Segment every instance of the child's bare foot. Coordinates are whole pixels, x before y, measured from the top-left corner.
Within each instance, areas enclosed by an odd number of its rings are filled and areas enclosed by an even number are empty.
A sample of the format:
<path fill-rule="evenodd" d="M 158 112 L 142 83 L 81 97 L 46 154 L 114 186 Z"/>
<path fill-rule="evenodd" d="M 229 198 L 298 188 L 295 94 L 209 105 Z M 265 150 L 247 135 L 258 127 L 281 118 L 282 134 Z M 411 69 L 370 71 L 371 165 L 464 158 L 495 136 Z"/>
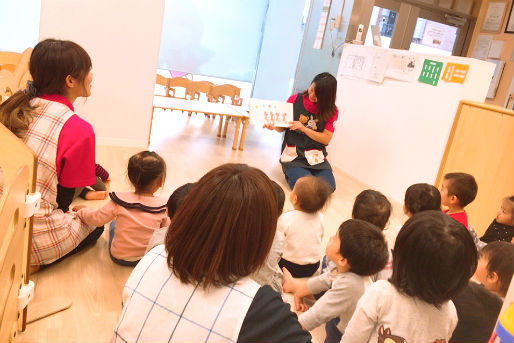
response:
<path fill-rule="evenodd" d="M 103 200 L 107 198 L 108 193 L 105 191 L 91 191 L 85 194 L 85 199 L 88 200 Z"/>
<path fill-rule="evenodd" d="M 282 267 L 283 275 L 283 291 L 287 293 L 294 293 L 296 289 L 295 279 L 294 278 L 288 270 L 284 267 L 283 269 Z"/>

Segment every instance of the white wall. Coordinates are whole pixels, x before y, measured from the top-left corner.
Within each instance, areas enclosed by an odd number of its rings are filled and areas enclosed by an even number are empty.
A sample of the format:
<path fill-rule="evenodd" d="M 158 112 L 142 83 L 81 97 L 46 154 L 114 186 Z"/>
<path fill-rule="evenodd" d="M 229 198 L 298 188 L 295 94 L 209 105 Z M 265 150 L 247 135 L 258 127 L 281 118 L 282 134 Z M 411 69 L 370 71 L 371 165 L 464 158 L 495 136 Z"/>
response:
<path fill-rule="evenodd" d="M 329 160 L 332 166 L 340 169 L 402 204 L 406 187 L 419 182 L 434 183 L 437 175 L 457 108 L 461 99 L 484 102 L 485 97 L 494 68 L 493 64 L 470 58 L 431 56 L 435 60 L 469 64 L 470 68 L 464 84 L 449 83 L 439 80 L 438 86 L 422 84 L 417 81 L 405 82 L 387 79 L 381 84 L 370 81 L 342 76 L 338 72 L 338 90 L 337 103 L 340 113 L 333 138 L 329 146 Z M 422 61 L 418 64 L 417 77 L 422 65 Z"/>
<path fill-rule="evenodd" d="M 26 48 L 34 46 L 38 41 L 40 18 L 40 14 L 41 0 L 16 0 L 14 1 L 2 1 L 0 12 L 0 32 L 2 32 L 2 37 L 0 40 L 0 51 L 23 52 Z"/>
<path fill-rule="evenodd" d="M 92 95 L 85 101 L 80 97 L 74 104 L 77 113 L 93 125 L 98 144 L 107 144 L 146 147 L 148 142 L 155 77 L 157 66 L 164 8 L 164 0 L 148 0 L 142 1 L 126 0 L 44 0 L 41 7 L 40 40 L 47 38 L 65 39 L 74 41 L 81 45 L 90 55 L 93 63 L 93 78 Z"/>

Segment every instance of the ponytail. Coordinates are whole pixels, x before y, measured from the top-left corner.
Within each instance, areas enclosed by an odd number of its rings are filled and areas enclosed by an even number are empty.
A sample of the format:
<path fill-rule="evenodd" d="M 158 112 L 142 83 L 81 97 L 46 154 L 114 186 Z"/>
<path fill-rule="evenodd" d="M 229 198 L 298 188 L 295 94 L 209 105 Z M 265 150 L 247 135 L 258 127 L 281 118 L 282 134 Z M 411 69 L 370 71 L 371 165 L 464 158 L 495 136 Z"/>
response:
<path fill-rule="evenodd" d="M 30 113 L 36 108 L 30 105 L 30 101 L 35 97 L 39 96 L 39 92 L 32 82 L 29 81 L 26 89 L 18 91 L 0 105 L 0 122 L 18 137 L 23 139 L 29 126 L 33 119 L 33 115 Z"/>

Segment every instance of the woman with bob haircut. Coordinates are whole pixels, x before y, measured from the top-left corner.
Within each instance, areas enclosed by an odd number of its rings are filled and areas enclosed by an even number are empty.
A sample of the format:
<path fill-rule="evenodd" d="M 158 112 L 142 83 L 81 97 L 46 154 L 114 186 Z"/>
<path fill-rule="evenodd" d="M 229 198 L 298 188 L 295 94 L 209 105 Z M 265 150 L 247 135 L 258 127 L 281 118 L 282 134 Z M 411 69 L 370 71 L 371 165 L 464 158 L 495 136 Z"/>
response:
<path fill-rule="evenodd" d="M 95 136 L 92 126 L 75 113 L 73 103 L 79 97 L 87 97 L 91 96 L 92 64 L 89 55 L 83 48 L 74 42 L 51 39 L 47 39 L 38 43 L 33 49 L 29 63 L 29 70 L 33 80 L 28 82 L 26 89 L 18 91 L 0 105 L 0 122 L 21 139 L 37 156 L 37 173 L 36 188 L 42 198 L 40 209 L 34 215 L 31 258 L 30 263 L 33 271 L 71 255 L 97 240 L 103 232 L 103 226 L 96 229 L 85 224 L 73 213 L 67 213 L 76 189 L 95 184 Z"/>
<path fill-rule="evenodd" d="M 397 342 L 448 342 L 458 322 L 456 309 L 451 299 L 462 291 L 468 283 L 469 278 L 473 276 L 477 266 L 477 251 L 472 237 L 464 226 L 440 211 L 428 210 L 413 215 L 404 225 L 398 234 L 393 252 L 393 272 L 389 280 L 381 280 L 374 283 L 368 288 L 360 300 L 341 341 L 343 343 L 392 341 Z"/>
<path fill-rule="evenodd" d="M 224 164 L 210 171 L 195 184 L 173 216 L 164 244 L 156 247 L 143 257 L 130 276 L 123 291 L 123 310 L 114 332 L 113 342 L 285 342 L 298 343 L 311 341 L 310 333 L 302 330 L 295 315 L 270 286 L 260 286 L 248 276 L 254 272 L 263 264 L 268 254 L 275 234 L 278 214 L 276 193 L 271 181 L 261 170 L 242 164 Z"/>

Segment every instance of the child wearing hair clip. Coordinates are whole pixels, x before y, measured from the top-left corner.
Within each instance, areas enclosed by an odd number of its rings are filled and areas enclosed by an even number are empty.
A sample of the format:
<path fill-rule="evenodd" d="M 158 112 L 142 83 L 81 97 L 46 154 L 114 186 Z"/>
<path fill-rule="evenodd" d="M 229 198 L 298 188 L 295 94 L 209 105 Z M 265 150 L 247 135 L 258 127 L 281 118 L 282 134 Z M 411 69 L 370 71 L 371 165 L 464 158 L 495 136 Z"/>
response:
<path fill-rule="evenodd" d="M 162 227 L 169 225 L 169 219 L 166 213 L 166 200 L 153 195 L 165 183 L 166 167 L 164 160 L 156 152 L 143 151 L 129 158 L 128 167 L 128 177 L 135 189 L 135 192 L 109 193 L 111 200 L 103 207 L 97 210 L 93 210 L 82 206 L 77 206 L 73 208 L 79 218 L 88 225 L 101 226 L 113 220 L 110 227 L 109 244 L 110 257 L 115 263 L 128 266 L 135 266 L 144 254 L 149 241 L 155 231 Z"/>

